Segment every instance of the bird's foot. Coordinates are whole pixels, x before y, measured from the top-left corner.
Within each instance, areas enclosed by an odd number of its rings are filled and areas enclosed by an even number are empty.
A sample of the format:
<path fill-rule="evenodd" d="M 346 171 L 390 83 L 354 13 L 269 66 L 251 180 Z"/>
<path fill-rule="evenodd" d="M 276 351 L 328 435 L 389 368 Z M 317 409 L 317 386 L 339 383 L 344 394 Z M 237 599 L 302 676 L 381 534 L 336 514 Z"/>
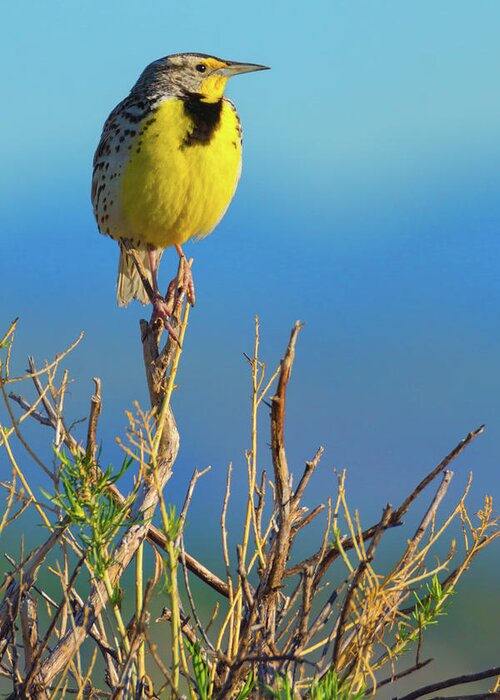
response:
<path fill-rule="evenodd" d="M 196 300 L 193 276 L 190 263 L 183 255 L 183 264 L 180 278 L 179 280 L 179 275 L 170 281 L 165 299 L 167 304 L 170 304 L 177 292 L 177 299 L 182 300 L 186 294 L 187 298 L 192 307 L 194 306 Z"/>
<path fill-rule="evenodd" d="M 170 306 L 167 300 L 158 293 L 155 294 L 152 300 L 153 310 L 149 326 L 151 330 L 156 329 L 159 320 L 162 326 L 166 329 L 168 333 L 179 346 L 180 344 L 179 337 L 170 322 L 171 314 Z"/>

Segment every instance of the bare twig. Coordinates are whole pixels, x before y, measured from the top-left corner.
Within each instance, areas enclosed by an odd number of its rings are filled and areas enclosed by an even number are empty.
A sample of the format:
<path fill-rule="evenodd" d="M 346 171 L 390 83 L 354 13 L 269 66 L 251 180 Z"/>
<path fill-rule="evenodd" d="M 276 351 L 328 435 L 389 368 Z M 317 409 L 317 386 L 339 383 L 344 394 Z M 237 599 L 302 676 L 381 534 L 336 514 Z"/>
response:
<path fill-rule="evenodd" d="M 37 421 L 41 424 L 49 427 L 53 427 L 53 423 L 51 419 L 46 417 L 41 413 L 37 411 L 32 409 L 32 405 L 22 396 L 11 391 L 8 395 L 10 399 L 17 403 L 23 410 L 30 413 L 31 417 Z"/>
<path fill-rule="evenodd" d="M 276 394 L 271 400 L 271 444 L 275 481 L 278 499 L 278 511 L 279 525 L 270 569 L 266 574 L 265 594 L 275 591 L 281 584 L 291 545 L 291 530 L 295 513 L 294 505 L 291 501 L 292 497 L 290 483 L 290 478 L 285 450 L 284 428 L 286 392 L 295 354 L 295 346 L 298 334 L 303 326 L 297 321 L 291 333 L 289 344 L 282 362 Z"/>
<path fill-rule="evenodd" d="M 393 700 L 414 700 L 428 694 L 458 685 L 470 683 L 490 678 L 496 677 L 500 675 L 500 666 L 497 666 L 478 673 L 466 674 L 424 686 L 414 691 L 403 696 L 396 696 Z M 490 697 L 500 696 L 500 693 L 486 695 Z"/>
<path fill-rule="evenodd" d="M 388 677 L 377 683 L 377 689 L 386 685 L 394 683 L 405 677 L 406 677 L 423 668 L 434 661 L 434 658 L 429 658 L 424 661 L 419 662 L 401 672 L 392 675 Z M 367 696 L 368 696 L 374 693 L 375 688 L 369 688 L 365 691 Z"/>
<path fill-rule="evenodd" d="M 450 696 L 435 696 L 432 700 L 500 700 L 500 692 L 485 692 L 487 693 L 472 694 L 468 695 Z"/>
<path fill-rule="evenodd" d="M 320 447 L 317 451 L 312 460 L 307 462 L 301 479 L 293 496 L 294 505 L 297 505 L 300 501 L 311 477 L 319 463 L 324 452 L 324 448 Z"/>
<path fill-rule="evenodd" d="M 203 476 L 211 470 L 211 465 L 200 471 L 195 469 L 190 481 L 183 506 L 183 507 L 179 516 L 179 533 L 174 546 L 177 548 L 183 536 L 183 530 L 187 512 L 189 508 L 197 481 Z M 184 558 L 184 564 L 185 562 L 185 556 Z"/>
<path fill-rule="evenodd" d="M 225 492 L 221 515 L 221 526 L 222 544 L 224 560 L 226 571 L 227 580 L 230 593 L 232 590 L 229 554 L 227 538 L 227 529 L 226 525 L 227 511 L 230 494 L 232 463 L 229 463 L 227 472 Z"/>
<path fill-rule="evenodd" d="M 317 506 L 299 522 L 295 524 L 292 528 L 294 537 L 296 533 L 304 527 L 310 524 L 314 518 L 318 515 L 327 507 L 323 504 Z M 304 568 L 307 568 L 307 564 L 306 564 Z"/>
<path fill-rule="evenodd" d="M 86 457 L 93 462 L 95 461 L 96 449 L 96 433 L 98 420 L 102 409 L 101 390 L 101 380 L 94 376 L 95 392 L 91 399 L 91 407 L 88 425 L 86 453 Z"/>
<path fill-rule="evenodd" d="M 441 484 L 417 530 L 414 535 L 400 564 L 404 565 L 413 556 L 429 527 L 435 518 L 437 510 L 439 506 L 446 494 L 453 477 L 453 471 L 448 470 L 444 472 Z"/>
<path fill-rule="evenodd" d="M 39 645 L 38 636 L 38 621 L 35 601 L 27 592 L 21 597 L 20 615 L 25 663 L 25 674 L 29 673 L 35 659 Z"/>

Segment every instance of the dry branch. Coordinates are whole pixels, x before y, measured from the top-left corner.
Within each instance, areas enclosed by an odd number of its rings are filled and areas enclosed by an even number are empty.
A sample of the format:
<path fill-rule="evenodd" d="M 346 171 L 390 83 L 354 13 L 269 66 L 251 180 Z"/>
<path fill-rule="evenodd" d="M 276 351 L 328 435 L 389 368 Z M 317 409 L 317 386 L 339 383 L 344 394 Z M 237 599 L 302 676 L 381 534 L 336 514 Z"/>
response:
<path fill-rule="evenodd" d="M 414 700 L 434 692 L 459 685 L 475 682 L 486 679 L 500 676 L 500 665 L 480 672 L 470 674 L 466 674 L 428 685 L 405 695 L 395 697 L 394 700 Z M 500 693 L 481 694 L 475 697 L 482 697 L 494 698 L 500 696 Z M 465 697 L 473 697 L 475 696 L 462 696 Z"/>
<path fill-rule="evenodd" d="M 75 536 L 72 519 L 62 518 L 54 526 L 29 490 L 26 498 L 15 483 L 16 477 L 26 484 L 9 444 L 10 435 L 22 436 L 18 427 L 28 417 L 54 430 L 56 449 L 64 443 L 75 461 L 87 464 L 95 484 L 105 476 L 98 463 L 97 430 L 102 401 L 100 381 L 96 379 L 90 410 L 85 448 L 77 442 L 62 415 L 68 379 L 67 372 L 57 387 L 58 359 L 39 371 L 30 357 L 28 376 L 37 394 L 34 403 L 12 391 L 9 398 L 24 411 L 17 420 L 8 406 L 13 428 L 2 428 L 1 437 L 16 476 L 11 483 L 0 484 L 7 490 L 8 511 L 18 497 L 25 507 L 35 506 L 52 531 L 46 543 L 17 562 L 3 584 L 0 611 L 0 652 L 13 684 L 12 700 L 25 696 L 37 700 L 73 692 L 92 697 L 94 662 L 99 651 L 105 660 L 109 693 L 95 690 L 96 695 L 116 698 L 160 696 L 167 688 L 172 697 L 182 697 L 180 681 L 183 676 L 191 698 L 197 698 L 199 677 L 206 678 L 201 697 L 231 700 L 246 685 L 253 698 L 264 697 L 264 684 L 276 687 L 286 678 L 294 697 L 308 696 L 313 678 L 318 688 L 333 676 L 343 694 L 362 692 L 377 693 L 376 671 L 389 662 L 394 671 L 378 685 L 386 685 L 415 672 L 430 662 L 419 660 L 425 624 L 415 623 L 424 608 L 435 616 L 474 557 L 500 534 L 490 498 L 478 515 L 480 523 L 474 526 L 464 506 L 465 494 L 442 525 L 437 516 L 453 476 L 447 466 L 484 428 L 471 432 L 413 490 L 397 509 L 386 506 L 378 523 L 362 531 L 358 512 L 352 513 L 347 502 L 344 473 L 339 477 L 337 498 L 307 509 L 301 501 L 323 454 L 323 447 L 301 468 L 297 488 L 292 489 L 292 467 L 287 456 L 285 438 L 286 398 L 301 324 L 295 324 L 278 370 L 268 377 L 259 357 L 258 322 L 253 357 L 247 356 L 252 372 L 252 447 L 247 451 L 248 499 L 241 543 L 237 544 L 235 562 L 231 562 L 227 516 L 231 492 L 231 466 L 228 472 L 221 516 L 222 551 L 226 582 L 185 552 L 183 538 L 186 515 L 197 479 L 208 470 L 194 473 L 179 517 L 172 517 L 162 493 L 170 477 L 179 446 L 179 437 L 170 405 L 189 312 L 184 303 L 183 273 L 186 260 L 179 260 L 178 283 L 171 301 L 172 319 L 179 342 L 170 336 L 162 347 L 162 328 L 141 322 L 141 339 L 151 410 L 129 414 L 128 444 L 119 443 L 138 466 L 135 491 L 126 499 L 113 481 L 107 484 L 108 499 L 130 517 L 123 521 L 121 539 L 115 538 L 105 574 L 95 574 L 90 562 L 90 551 Z M 402 524 L 402 519 L 422 491 L 442 473 L 443 477 L 430 504 L 392 571 L 384 574 L 377 571 L 375 557 L 378 545 L 388 530 Z M 168 623 L 172 634 L 172 663 L 165 661 L 166 653 L 150 641 L 148 604 L 162 575 L 170 601 L 159 621 Z M 441 563 L 429 565 L 432 547 L 455 518 L 460 519 L 464 536 L 464 557 L 450 574 L 442 575 L 454 551 Z M 64 564 L 53 569 L 64 589 L 62 600 L 57 604 L 34 583 L 49 553 L 61 543 Z M 272 480 L 257 468 L 257 413 L 260 405 L 270 405 Z M 318 550 L 297 563 L 293 550 L 295 537 L 327 510 Z M 125 626 L 118 602 L 122 575 L 136 558 L 136 613 Z M 208 624 L 203 624 L 195 589 L 191 590 L 188 570 L 229 601 L 217 604 Z M 92 588 L 86 600 L 77 594 L 79 566 L 70 577 L 69 546 L 91 573 Z M 455 684 L 493 677 L 498 668 L 425 687 L 398 700 L 410 700 Z M 142 579 L 142 545 L 146 538 L 155 546 L 155 576 L 144 586 Z M 416 647 L 416 661 L 404 671 L 396 672 L 395 663 L 411 643 Z M 34 602 L 37 595 L 49 606 L 49 622 L 40 633 Z M 94 645 L 94 657 L 84 672 L 80 646 L 88 637 Z M 157 687 L 146 670 L 152 659 L 161 671 L 164 686 Z M 7 362 L 0 377 L 3 399 L 8 402 L 6 385 L 23 377 L 9 378 Z M 18 658 L 15 624 L 19 619 L 25 656 Z M 56 485 L 65 480 L 56 462 L 53 473 L 39 461 Z M 151 518 L 157 507 L 162 516 L 163 530 L 152 525 Z M 183 569 L 185 596 L 180 592 L 177 574 L 179 561 Z M 182 611 L 186 596 L 194 622 Z M 335 578 L 324 579 L 335 563 Z M 0 529 L 7 527 L 11 519 L 4 517 Z M 415 590 L 421 597 L 409 605 Z M 144 649 L 150 649 L 146 664 Z"/>

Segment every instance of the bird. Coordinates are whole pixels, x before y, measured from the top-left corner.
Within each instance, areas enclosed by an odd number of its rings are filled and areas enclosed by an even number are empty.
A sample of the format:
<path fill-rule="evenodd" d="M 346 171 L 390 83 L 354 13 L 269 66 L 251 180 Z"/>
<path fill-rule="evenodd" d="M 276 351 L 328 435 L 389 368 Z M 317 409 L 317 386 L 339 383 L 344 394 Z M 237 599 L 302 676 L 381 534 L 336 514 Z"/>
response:
<path fill-rule="evenodd" d="M 91 200 L 99 231 L 117 241 L 120 247 L 117 293 L 118 306 L 127 306 L 134 298 L 145 304 L 151 301 L 153 305 L 151 324 L 159 318 L 171 333 L 168 302 L 159 292 L 158 267 L 164 250 L 173 246 L 181 258 L 185 258 L 182 246 L 189 238 L 200 239 L 211 233 L 223 217 L 235 193 L 241 173 L 242 149 L 242 129 L 236 106 L 223 94 L 229 77 L 249 72 L 267 70 L 268 66 L 226 60 L 202 53 L 177 53 L 155 60 L 144 69 L 128 95 L 113 110 L 105 122 L 93 162 Z M 190 303 L 194 305 L 195 295 L 190 265 L 186 265 L 184 286 Z M 132 248 L 139 259 L 150 283 L 153 294 L 147 290 L 132 256 L 126 252 Z"/>

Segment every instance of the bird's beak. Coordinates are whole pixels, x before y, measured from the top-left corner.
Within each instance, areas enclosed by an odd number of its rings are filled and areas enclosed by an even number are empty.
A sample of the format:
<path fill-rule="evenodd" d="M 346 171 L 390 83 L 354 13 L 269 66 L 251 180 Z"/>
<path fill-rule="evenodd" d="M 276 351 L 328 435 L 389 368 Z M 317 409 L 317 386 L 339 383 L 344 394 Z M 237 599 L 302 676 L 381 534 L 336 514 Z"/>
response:
<path fill-rule="evenodd" d="M 264 70 L 268 70 L 269 67 L 262 65 L 247 63 L 229 62 L 223 67 L 218 69 L 214 72 L 227 78 L 240 74 L 257 71 Z"/>

